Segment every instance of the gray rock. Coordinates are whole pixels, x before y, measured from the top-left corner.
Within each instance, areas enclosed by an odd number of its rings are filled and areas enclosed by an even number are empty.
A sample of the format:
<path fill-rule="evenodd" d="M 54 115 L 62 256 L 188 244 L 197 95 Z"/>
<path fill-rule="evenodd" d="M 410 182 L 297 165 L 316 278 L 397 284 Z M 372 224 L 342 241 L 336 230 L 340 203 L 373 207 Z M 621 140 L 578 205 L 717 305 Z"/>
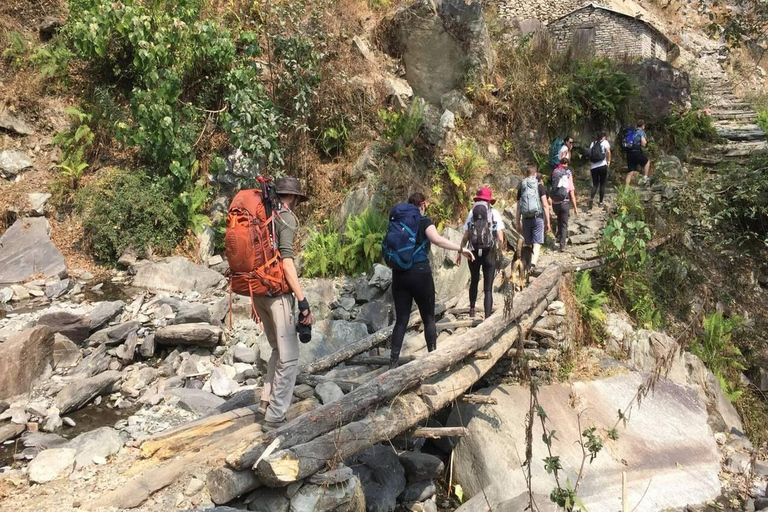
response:
<path fill-rule="evenodd" d="M 662 178 L 671 179 L 682 179 L 685 175 L 685 170 L 679 158 L 673 155 L 669 156 L 664 156 L 657 159 L 655 163 L 655 173 Z"/>
<path fill-rule="evenodd" d="M 315 387 L 315 392 L 323 405 L 341 399 L 344 395 L 344 394 L 340 387 L 332 381 L 322 382 Z"/>
<path fill-rule="evenodd" d="M 284 490 L 279 488 L 274 489 L 263 487 L 254 491 L 248 498 L 250 501 L 248 505 L 248 510 L 259 512 L 289 512 L 290 508 L 290 500 L 285 494 Z"/>
<path fill-rule="evenodd" d="M 63 388 L 56 397 L 54 403 L 63 415 L 79 409 L 86 405 L 97 397 L 106 395 L 116 391 L 116 384 L 120 381 L 122 374 L 117 371 L 107 371 L 90 378 L 77 381 L 70 384 Z"/>
<path fill-rule="evenodd" d="M 64 424 L 59 414 L 59 410 L 55 407 L 50 410 L 48 414 L 45 418 L 43 422 L 42 429 L 46 432 L 52 433 L 60 428 Z"/>
<path fill-rule="evenodd" d="M 397 455 L 391 447 L 383 445 L 375 445 L 346 460 L 345 464 L 351 468 L 360 481 L 365 495 L 366 508 L 368 512 L 393 512 L 397 505 L 397 498 L 405 488 L 406 482 L 404 470 L 398 459 Z"/>
<path fill-rule="evenodd" d="M 366 324 L 370 333 L 375 332 L 386 327 L 389 323 L 390 315 L 390 304 L 381 300 L 376 300 L 367 303 L 362 306 L 356 318 L 357 321 Z"/>
<path fill-rule="evenodd" d="M 457 116 L 468 119 L 471 118 L 474 112 L 474 108 L 471 102 L 461 91 L 455 89 L 442 95 L 441 100 L 441 105 L 443 109 L 453 112 Z"/>
<path fill-rule="evenodd" d="M 90 331 L 89 323 L 86 317 L 66 311 L 61 310 L 43 314 L 38 320 L 38 324 L 48 326 L 52 332 L 65 336 L 76 343 L 81 342 L 87 338 Z"/>
<path fill-rule="evenodd" d="M 335 320 L 340 320 L 347 321 L 351 320 L 351 314 L 347 310 L 340 308 L 333 310 L 332 315 L 332 319 Z"/>
<path fill-rule="evenodd" d="M 62 334 L 58 333 L 54 335 L 53 362 L 53 369 L 66 368 L 71 368 L 77 366 L 80 362 L 82 358 L 80 350 L 76 344 Z"/>
<path fill-rule="evenodd" d="M 12 288 L 8 287 L 0 289 L 0 304 L 5 304 L 9 302 L 13 299 L 14 295 L 14 292 Z"/>
<path fill-rule="evenodd" d="M 30 135 L 34 133 L 32 128 L 23 120 L 11 114 L 11 112 L 7 109 L 3 109 L 0 113 L 0 128 L 19 135 Z"/>
<path fill-rule="evenodd" d="M 32 216 L 45 216 L 45 208 L 48 201 L 51 197 L 51 194 L 47 193 L 28 193 L 28 201 L 30 205 L 30 212 Z"/>
<path fill-rule="evenodd" d="M 367 336 L 368 332 L 366 326 L 358 322 L 335 321 L 331 323 L 330 330 L 328 334 L 328 343 L 333 346 L 340 347 L 359 340 Z"/>
<path fill-rule="evenodd" d="M 626 469 L 621 460 L 643 461 L 643 475 L 627 472 L 629 492 L 642 495 L 647 487 L 647 474 L 653 474 L 656 481 L 664 480 L 668 485 L 650 487 L 643 503 L 652 503 L 655 511 L 709 501 L 720 495 L 720 456 L 707 421 L 707 409 L 692 389 L 661 378 L 656 384 L 653 394 L 644 398 L 642 407 L 633 409 L 631 420 L 619 429 L 619 442 L 604 441 L 610 454 L 602 453 L 589 465 L 590 477 L 583 480 L 579 495 L 591 510 L 616 510 L 616 496 L 621 496 L 621 478 L 615 477 Z M 466 495 L 473 496 L 489 485 L 498 485 L 502 491 L 501 500 L 515 498 L 527 490 L 525 478 L 519 469 L 525 454 L 525 422 L 519 420 L 527 415 L 529 392 L 525 387 L 505 385 L 479 392 L 497 399 L 497 406 L 463 404 L 453 410 L 448 426 L 465 425 L 471 433 L 459 440 L 454 450 L 454 480 L 462 486 Z M 576 441 L 579 431 L 573 411 L 568 407 L 562 407 L 573 393 L 579 397 L 579 410 L 583 411 L 581 425 L 595 425 L 599 429 L 613 427 L 616 410 L 624 409 L 646 378 L 642 373 L 630 373 L 601 380 L 542 386 L 537 396 L 551 423 L 557 427 L 556 451 L 564 468 L 577 468 L 582 460 L 581 448 Z M 543 464 L 533 464 L 533 492 L 549 495 L 551 475 L 547 475 Z M 546 453 L 546 448 L 539 434 L 534 436 L 533 453 Z M 663 457 L 658 454 L 675 452 L 675 457 Z"/>
<path fill-rule="evenodd" d="M 330 313 L 330 306 L 336 297 L 336 291 L 334 281 L 330 279 L 321 279 L 303 280 L 301 282 L 304 294 L 309 303 L 314 316 L 317 319 L 327 318 Z"/>
<path fill-rule="evenodd" d="M 147 289 L 153 291 L 182 292 L 195 290 L 201 293 L 214 289 L 221 285 L 224 280 L 223 276 L 217 272 L 206 267 L 197 265 L 182 257 L 172 257 L 158 262 L 144 261 L 132 265 L 136 272 L 133 283 L 134 287 Z"/>
<path fill-rule="evenodd" d="M 62 24 L 57 17 L 53 16 L 46 16 L 42 21 L 38 27 L 39 34 L 42 41 L 48 41 L 53 38 L 56 33 L 62 26 Z"/>
<path fill-rule="evenodd" d="M 222 334 L 222 328 L 203 323 L 191 323 L 189 324 L 173 325 L 158 329 L 155 334 L 155 343 L 167 346 L 196 346 L 208 348 L 212 348 L 219 344 Z"/>
<path fill-rule="evenodd" d="M 22 282 L 37 274 L 43 274 L 46 278 L 59 277 L 65 277 L 67 268 L 65 261 L 62 255 L 50 240 L 50 226 L 46 218 L 23 218 L 16 221 L 0 238 L 0 286 Z"/>
<path fill-rule="evenodd" d="M 622 66 L 637 80 L 639 87 L 639 97 L 635 114 L 641 118 L 648 120 L 660 120 L 672 112 L 674 108 L 684 108 L 690 106 L 691 98 L 691 90 L 688 72 L 677 68 L 668 62 L 657 59 L 647 59 L 639 62 L 626 63 Z"/>
<path fill-rule="evenodd" d="M 143 390 L 156 380 L 160 374 L 159 370 L 151 367 L 144 367 L 129 373 L 123 384 L 123 388 L 126 389 L 126 388 L 138 391 Z"/>
<path fill-rule="evenodd" d="M 179 406 L 184 409 L 202 416 L 209 414 L 225 403 L 225 400 L 211 393 L 199 389 L 175 388 L 168 391 L 167 394 L 179 398 Z"/>
<path fill-rule="evenodd" d="M 756 461 L 754 465 L 753 470 L 755 476 L 762 478 L 768 478 L 768 462 L 764 461 Z"/>
<path fill-rule="evenodd" d="M 764 392 L 768 392 L 768 369 L 764 368 L 760 368 L 758 372 L 758 376 L 756 380 L 756 383 L 759 389 Z"/>
<path fill-rule="evenodd" d="M 444 463 L 436 456 L 424 453 L 412 451 L 405 451 L 399 455 L 399 459 L 405 470 L 406 477 L 409 482 L 416 482 L 426 480 L 430 480 L 438 478 L 444 472 Z"/>
<path fill-rule="evenodd" d="M 358 303 L 365 303 L 370 301 L 382 294 L 382 291 L 377 287 L 370 285 L 366 276 L 362 276 L 356 281 L 355 296 Z"/>
<path fill-rule="evenodd" d="M 184 304 L 179 308 L 175 318 L 169 323 L 174 324 L 199 323 L 211 323 L 211 313 L 208 307 L 203 304 L 196 304 L 192 305 L 188 304 Z"/>
<path fill-rule="evenodd" d="M 86 467 L 92 465 L 94 457 L 102 457 L 107 458 L 117 453 L 124 444 L 117 430 L 110 427 L 102 427 L 91 431 L 81 434 L 70 441 L 67 447 L 76 450 L 75 462 L 77 468 Z"/>
<path fill-rule="evenodd" d="M 1 152 L 0 153 L 0 175 L 4 178 L 11 178 L 16 176 L 19 172 L 32 167 L 32 162 L 25 153 L 13 150 L 6 150 Z"/>
<path fill-rule="evenodd" d="M 404 502 L 421 502 L 432 498 L 436 493 L 436 486 L 434 482 L 430 480 L 415 482 L 407 486 L 406 488 L 400 496 L 400 500 Z"/>
<path fill-rule="evenodd" d="M 391 284 L 392 280 L 392 270 L 386 266 L 378 263 L 373 265 L 373 274 L 368 283 L 370 286 L 374 286 L 383 291 L 387 290 Z"/>
<path fill-rule="evenodd" d="M 291 511 L 338 512 L 363 512 L 372 510 L 367 504 L 358 479 L 354 477 L 340 484 L 325 486 L 306 484 L 291 498 Z"/>
<path fill-rule="evenodd" d="M 53 361 L 54 335 L 47 326 L 39 326 L 13 335 L 0 345 L 0 398 L 6 398 L 29 392 L 35 380 L 44 374 L 45 370 Z"/>
<path fill-rule="evenodd" d="M 146 336 L 143 340 L 140 347 L 140 353 L 142 357 L 146 358 L 150 358 L 154 356 L 155 350 L 155 334 L 153 333 Z"/>
<path fill-rule="evenodd" d="M 467 289 L 470 277 L 469 268 L 464 260 L 460 266 L 455 265 L 456 252 L 442 249 L 432 244 L 430 258 L 435 283 L 436 297 L 452 297 L 463 292 Z M 442 236 L 456 243 L 460 243 L 463 236 L 462 232 L 447 226 L 443 231 Z"/>
<path fill-rule="evenodd" d="M 60 297 L 66 293 L 69 290 L 72 283 L 69 279 L 63 279 L 47 284 L 45 290 L 45 296 L 51 299 L 55 299 Z"/>
<path fill-rule="evenodd" d="M 210 379 L 211 389 L 215 395 L 222 397 L 229 397 L 239 386 L 227 374 L 222 368 L 217 368 L 212 373 Z"/>
<path fill-rule="evenodd" d="M 348 312 L 353 310 L 356 304 L 356 300 L 352 297 L 341 297 L 334 302 L 331 307 L 335 309 L 339 308 L 348 311 Z"/>
<path fill-rule="evenodd" d="M 342 465 L 332 470 L 324 471 L 310 476 L 307 480 L 308 483 L 318 485 L 330 485 L 343 483 L 351 478 L 355 478 L 353 471 L 348 467 Z"/>
<path fill-rule="evenodd" d="M 37 433 L 32 433 L 22 439 L 24 446 L 30 448 L 39 448 L 41 451 L 47 449 L 61 447 L 67 444 L 68 440 L 58 435 L 49 433 L 35 432 Z"/>
<path fill-rule="evenodd" d="M 61 477 L 66 477 L 73 471 L 76 452 L 73 448 L 61 447 L 63 448 L 55 448 L 43 451 L 29 464 L 28 471 L 30 482 L 40 484 L 49 482 Z"/>
<path fill-rule="evenodd" d="M 88 339 L 89 343 L 93 345 L 98 344 L 116 345 L 125 342 L 131 334 L 135 334 L 142 326 L 141 322 L 137 321 L 130 321 L 100 330 L 91 335 Z"/>
<path fill-rule="evenodd" d="M 238 343 L 233 349 L 233 357 L 236 362 L 240 362 L 250 364 L 254 364 L 257 360 L 257 355 L 254 349 L 245 345 L 246 344 Z"/>
<path fill-rule="evenodd" d="M 213 256 L 215 247 L 215 231 L 209 226 L 205 226 L 197 237 L 199 241 L 199 250 L 198 254 L 202 263 L 207 265 L 211 257 Z"/>
<path fill-rule="evenodd" d="M 744 453 L 734 453 L 726 458 L 725 463 L 725 469 L 730 473 L 739 475 L 748 473 L 750 471 L 751 463 L 751 455 Z"/>
<path fill-rule="evenodd" d="M 125 268 L 131 267 L 138 262 L 138 256 L 136 251 L 131 245 L 124 250 L 122 254 L 118 260 L 118 265 Z"/>
<path fill-rule="evenodd" d="M 86 316 L 91 332 L 97 331 L 103 327 L 124 310 L 126 304 L 122 301 L 114 301 L 112 302 L 101 302 L 95 305 L 95 307 Z"/>
<path fill-rule="evenodd" d="M 228 399 L 227 399 L 225 403 L 217 407 L 213 414 L 228 412 L 239 408 L 251 406 L 256 404 L 259 402 L 261 395 L 261 388 L 256 388 L 254 389 L 242 389 L 238 391 Z"/>
<path fill-rule="evenodd" d="M 768 510 L 768 497 L 764 498 L 756 498 L 755 501 L 755 508 L 757 511 L 761 511 Z"/>

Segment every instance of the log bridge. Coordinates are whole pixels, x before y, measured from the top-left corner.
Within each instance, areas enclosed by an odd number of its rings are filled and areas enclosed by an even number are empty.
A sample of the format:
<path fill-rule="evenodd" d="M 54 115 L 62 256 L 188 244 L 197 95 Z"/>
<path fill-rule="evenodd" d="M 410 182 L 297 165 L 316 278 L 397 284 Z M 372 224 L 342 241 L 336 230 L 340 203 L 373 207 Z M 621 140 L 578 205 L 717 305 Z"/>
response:
<path fill-rule="evenodd" d="M 467 433 L 462 429 L 419 428 L 434 413 L 457 400 L 483 400 L 488 398 L 465 393 L 510 350 L 522 350 L 524 341 L 537 320 L 557 296 L 562 275 L 576 268 L 552 265 L 534 278 L 525 289 L 515 294 L 510 312 L 501 308 L 476 326 L 456 324 L 456 330 L 440 342 L 436 351 L 414 358 L 394 369 L 388 369 L 386 358 L 368 354 L 371 350 L 385 343 L 392 335 L 391 326 L 348 345 L 336 352 L 302 367 L 298 381 L 308 397 L 293 404 L 288 413 L 288 423 L 273 431 L 262 431 L 260 417 L 256 413 L 258 396 L 256 392 L 240 396 L 230 409 L 166 431 L 139 443 L 141 456 L 125 474 L 130 479 L 118 488 L 93 500 L 90 508 L 96 510 L 112 507 L 123 509 L 138 507 L 154 494 L 191 475 L 207 474 L 207 486 L 214 504 L 225 504 L 263 485 L 273 487 L 286 486 L 328 469 L 370 446 L 407 432 L 413 437 L 463 436 Z M 336 381 L 347 394 L 332 402 L 320 405 L 307 387 L 328 380 Z M 463 311 L 458 297 L 439 307 L 441 313 Z M 418 314 L 413 313 L 409 328 L 419 328 Z"/>

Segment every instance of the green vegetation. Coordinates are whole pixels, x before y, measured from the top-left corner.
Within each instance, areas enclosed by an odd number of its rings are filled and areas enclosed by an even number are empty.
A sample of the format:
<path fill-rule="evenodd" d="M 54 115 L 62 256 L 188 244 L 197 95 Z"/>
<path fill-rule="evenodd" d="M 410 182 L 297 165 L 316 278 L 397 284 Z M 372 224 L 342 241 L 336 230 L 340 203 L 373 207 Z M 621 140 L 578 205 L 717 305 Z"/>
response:
<path fill-rule="evenodd" d="M 13 68 L 18 69 L 22 68 L 25 64 L 27 55 L 29 51 L 27 43 L 22 34 L 16 31 L 9 31 L 6 36 L 7 40 L 6 48 L 2 51 L 2 58 L 8 62 Z"/>
<path fill-rule="evenodd" d="M 410 156 L 413 150 L 412 146 L 419 134 L 423 122 L 424 102 L 416 97 L 408 109 L 408 110 L 401 112 L 390 110 L 380 109 L 377 114 L 384 126 L 382 134 L 389 143 L 390 150 L 399 156 Z"/>
<path fill-rule="evenodd" d="M 608 303 L 607 295 L 604 291 L 596 292 L 593 288 L 591 276 L 587 270 L 576 274 L 574 282 L 574 294 L 576 303 L 583 322 L 587 325 L 591 338 L 599 341 L 604 335 L 604 325 L 606 317 L 602 307 Z"/>
<path fill-rule="evenodd" d="M 673 152 L 681 152 L 698 147 L 707 142 L 715 142 L 720 139 L 714 127 L 712 118 L 707 111 L 696 109 L 677 110 L 668 115 L 659 123 L 649 127 L 661 145 Z"/>
<path fill-rule="evenodd" d="M 386 215 L 376 210 L 368 208 L 359 215 L 352 215 L 347 220 L 344 236 L 334 229 L 330 222 L 326 221 L 322 229 L 313 233 L 306 242 L 302 253 L 304 262 L 303 275 L 307 277 L 325 277 L 343 274 L 350 274 L 355 275 L 367 271 L 375 263 L 381 259 L 381 244 L 387 228 L 388 220 Z"/>
<path fill-rule="evenodd" d="M 701 359 L 704 363 L 715 375 L 729 400 L 734 403 L 739 399 L 742 393 L 738 376 L 740 372 L 746 369 L 743 363 L 743 356 L 741 352 L 732 342 L 732 333 L 744 320 L 737 316 L 725 319 L 722 313 L 718 312 L 705 316 L 703 323 L 703 335 L 697 338 L 691 346 L 691 351 Z"/>
<path fill-rule="evenodd" d="M 456 208 L 465 206 L 470 200 L 480 172 L 487 167 L 487 162 L 479 153 L 477 144 L 474 139 L 468 138 L 458 142 L 453 148 L 450 154 L 443 159 L 443 165 L 437 174 L 442 178 L 442 182 L 445 186 L 439 183 L 437 191 L 444 192 L 448 198 L 453 198 L 452 205 Z"/>
<path fill-rule="evenodd" d="M 52 143 L 58 146 L 62 152 L 61 163 L 56 166 L 61 170 L 59 176 L 53 186 L 57 201 L 61 205 L 72 201 L 74 192 L 78 189 L 85 170 L 90 166 L 86 160 L 86 153 L 94 143 L 95 136 L 90 126 L 93 117 L 76 107 L 67 107 L 64 112 L 71 118 L 71 128 L 59 132 L 52 138 Z"/>
<path fill-rule="evenodd" d="M 168 196 L 165 188 L 142 172 L 110 171 L 101 175 L 99 179 L 89 184 L 78 193 L 76 199 L 76 207 L 83 219 L 83 226 L 86 238 L 95 257 L 103 262 L 115 262 L 127 247 L 132 247 L 141 255 L 146 255 L 150 252 L 161 254 L 170 253 L 176 245 L 182 230 L 177 217 L 171 206 L 172 198 Z"/>

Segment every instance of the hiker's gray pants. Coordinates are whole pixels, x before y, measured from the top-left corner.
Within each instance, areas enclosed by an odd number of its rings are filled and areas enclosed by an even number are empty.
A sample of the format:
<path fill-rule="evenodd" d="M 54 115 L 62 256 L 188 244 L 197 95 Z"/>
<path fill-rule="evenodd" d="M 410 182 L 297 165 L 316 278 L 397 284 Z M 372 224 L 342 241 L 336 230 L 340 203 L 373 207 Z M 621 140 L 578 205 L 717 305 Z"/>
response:
<path fill-rule="evenodd" d="M 293 294 L 284 294 L 278 297 L 254 297 L 254 306 L 263 326 L 267 339 L 272 350 L 268 363 L 268 370 L 263 387 L 261 400 L 270 402 L 265 417 L 266 421 L 275 422 L 282 421 L 291 403 L 293 392 L 298 371 L 299 344 L 295 324 L 295 319 L 293 311 Z"/>

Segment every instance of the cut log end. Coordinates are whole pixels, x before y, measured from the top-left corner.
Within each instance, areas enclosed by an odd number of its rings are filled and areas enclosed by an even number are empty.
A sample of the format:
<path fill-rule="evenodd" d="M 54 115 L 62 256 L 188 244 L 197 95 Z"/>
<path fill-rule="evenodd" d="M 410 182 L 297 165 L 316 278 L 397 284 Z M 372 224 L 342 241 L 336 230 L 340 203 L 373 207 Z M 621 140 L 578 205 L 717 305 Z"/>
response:
<path fill-rule="evenodd" d="M 266 458 L 259 462 L 258 467 L 259 473 L 262 479 L 270 486 L 280 486 L 297 481 L 299 478 L 299 459 L 289 450 L 285 450 L 280 456 Z"/>
<path fill-rule="evenodd" d="M 466 437 L 469 433 L 469 429 L 462 427 L 425 427 L 414 430 L 412 436 L 418 438 L 425 438 L 434 439 L 446 437 Z"/>

